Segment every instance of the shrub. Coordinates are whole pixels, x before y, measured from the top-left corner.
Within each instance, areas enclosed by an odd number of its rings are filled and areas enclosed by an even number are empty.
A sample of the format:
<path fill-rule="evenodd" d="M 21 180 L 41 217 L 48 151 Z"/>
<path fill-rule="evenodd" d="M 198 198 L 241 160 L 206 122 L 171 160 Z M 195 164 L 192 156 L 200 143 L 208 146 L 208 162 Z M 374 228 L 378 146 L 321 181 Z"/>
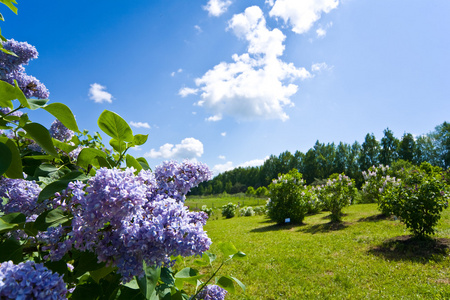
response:
<path fill-rule="evenodd" d="M 307 202 L 307 213 L 310 214 L 315 214 L 319 212 L 323 209 L 323 204 L 319 197 L 319 192 L 321 188 L 320 186 L 314 187 L 316 186 L 307 186 L 306 191 L 302 192 L 303 196 Z"/>
<path fill-rule="evenodd" d="M 301 195 L 306 189 L 303 184 L 302 175 L 297 169 L 293 169 L 288 173 L 280 176 L 272 182 L 269 186 L 270 200 L 268 201 L 267 208 L 270 219 L 280 224 L 284 224 L 286 219 L 290 219 L 290 222 L 295 223 L 302 223 L 303 220 L 308 210 L 308 204 L 305 198 Z"/>
<path fill-rule="evenodd" d="M 203 205 L 201 209 L 201 211 L 205 212 L 208 216 L 209 217 L 214 214 L 214 212 L 213 208 L 208 208 L 207 205 Z"/>
<path fill-rule="evenodd" d="M 258 187 L 256 190 L 256 195 L 259 197 L 266 197 L 268 194 L 269 193 L 267 188 L 263 186 L 262 187 Z"/>
<path fill-rule="evenodd" d="M 357 190 L 354 186 L 354 180 L 343 174 L 332 174 L 328 180 L 326 185 L 324 185 L 323 190 L 321 194 L 325 209 L 331 211 L 331 221 L 336 222 L 340 222 L 342 219 L 342 209 L 347 206 L 351 204 L 354 197 L 356 196 Z"/>
<path fill-rule="evenodd" d="M 255 214 L 255 212 L 252 207 L 248 206 L 250 207 L 245 207 L 241 208 L 239 212 L 240 216 L 254 216 Z"/>
<path fill-rule="evenodd" d="M 236 212 L 237 205 L 234 204 L 230 202 L 226 205 L 222 206 L 222 216 L 226 217 L 227 219 L 235 216 Z"/>
<path fill-rule="evenodd" d="M 366 171 L 363 171 L 362 174 L 365 181 L 361 189 L 362 193 L 362 203 L 378 203 L 381 196 L 380 190 L 385 182 L 387 173 L 389 166 L 385 166 L 380 164 L 378 167 L 373 166 Z"/>
<path fill-rule="evenodd" d="M 434 233 L 434 228 L 440 219 L 442 210 L 448 206 L 448 193 L 446 184 L 442 179 L 442 175 L 428 169 L 425 172 L 421 165 L 421 170 L 412 170 L 406 178 L 397 186 L 392 189 L 388 190 L 384 197 L 389 206 L 390 212 L 400 218 L 409 230 L 411 230 L 414 236 L 421 237 Z"/>
<path fill-rule="evenodd" d="M 265 206 L 257 206 L 253 208 L 255 215 L 262 215 L 266 214 L 266 210 Z"/>

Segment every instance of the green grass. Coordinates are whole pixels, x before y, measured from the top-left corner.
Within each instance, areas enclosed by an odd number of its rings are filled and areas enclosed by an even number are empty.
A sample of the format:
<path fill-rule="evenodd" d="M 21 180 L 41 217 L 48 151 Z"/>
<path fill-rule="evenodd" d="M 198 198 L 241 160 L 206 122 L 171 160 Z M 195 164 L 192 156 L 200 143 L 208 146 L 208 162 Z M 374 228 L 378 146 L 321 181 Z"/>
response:
<path fill-rule="evenodd" d="M 224 196 L 220 197 L 214 196 L 208 197 L 210 196 L 192 196 L 188 197 L 185 203 L 193 210 L 200 210 L 203 205 L 207 205 L 208 208 L 220 208 L 224 205 L 228 204 L 230 202 L 234 204 L 240 204 L 240 207 L 247 206 L 260 206 L 266 204 L 267 199 L 263 198 L 247 197 L 242 194 L 239 196 Z"/>
<path fill-rule="evenodd" d="M 247 287 L 247 293 L 238 290 L 236 294 L 229 295 L 227 299 L 450 299 L 450 259 L 449 255 L 450 221 L 450 211 L 444 211 L 438 230 L 432 241 L 412 241 L 406 237 L 409 233 L 404 225 L 397 220 L 381 218 L 375 204 L 359 204 L 344 209 L 345 216 L 341 225 L 330 224 L 326 212 L 306 217 L 303 225 L 289 225 L 279 226 L 269 220 L 265 216 L 241 217 L 208 221 L 205 228 L 213 242 L 211 249 L 212 253 L 219 253 L 217 242 L 230 241 L 240 250 L 249 255 L 246 261 L 233 261 L 225 266 L 222 274 L 230 274 L 241 280 Z"/>

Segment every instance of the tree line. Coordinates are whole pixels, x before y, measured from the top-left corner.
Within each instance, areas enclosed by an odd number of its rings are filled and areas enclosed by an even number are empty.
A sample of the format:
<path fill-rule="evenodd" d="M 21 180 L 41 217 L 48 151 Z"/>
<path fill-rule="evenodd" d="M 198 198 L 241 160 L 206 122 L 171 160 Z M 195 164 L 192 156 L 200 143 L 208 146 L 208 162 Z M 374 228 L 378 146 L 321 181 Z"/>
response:
<path fill-rule="evenodd" d="M 395 137 L 393 132 L 388 127 L 383 131 L 384 135 L 379 142 L 372 133 L 367 134 L 362 145 L 357 140 L 352 144 L 340 142 L 337 146 L 334 142 L 325 144 L 318 141 L 305 153 L 298 150 L 293 153 L 286 151 L 277 156 L 271 155 L 262 166 L 252 167 L 241 167 L 219 174 L 209 181 L 201 183 L 197 188 L 191 190 L 190 195 L 206 195 L 226 193 L 231 194 L 246 192 L 248 187 L 258 188 L 263 186 L 267 187 L 278 174 L 285 174 L 295 168 L 302 174 L 306 184 L 322 184 L 332 173 L 344 173 L 355 181 L 357 188 L 365 182 L 361 172 L 367 170 L 372 166 L 381 164 L 389 165 L 399 160 L 405 161 L 418 166 L 423 162 L 446 169 L 450 167 L 450 123 L 444 122 L 428 133 L 415 137 L 410 133 L 404 133 L 401 138 Z"/>

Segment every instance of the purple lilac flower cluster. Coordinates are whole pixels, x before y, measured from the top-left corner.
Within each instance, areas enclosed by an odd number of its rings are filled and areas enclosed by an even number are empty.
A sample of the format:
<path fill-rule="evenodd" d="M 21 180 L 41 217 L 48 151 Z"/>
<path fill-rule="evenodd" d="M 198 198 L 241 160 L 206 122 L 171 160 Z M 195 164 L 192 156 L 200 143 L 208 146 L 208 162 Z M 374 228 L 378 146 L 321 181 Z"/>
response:
<path fill-rule="evenodd" d="M 38 57 L 38 53 L 35 47 L 25 42 L 18 42 L 12 39 L 2 43 L 4 48 L 5 49 L 14 52 L 18 57 L 1 52 L 0 53 L 0 79 L 14 85 L 14 80 L 16 80 L 20 88 L 24 93 L 27 98 L 35 97 L 38 98 L 48 98 L 49 92 L 45 86 L 40 81 L 34 77 L 26 74 L 23 65 L 27 65 L 29 61 Z"/>
<path fill-rule="evenodd" d="M 226 290 L 216 285 L 206 285 L 200 292 L 196 297 L 196 299 L 201 300 L 223 300 L 228 292 Z"/>
<path fill-rule="evenodd" d="M 52 272 L 41 264 L 37 264 L 32 261 L 23 262 L 16 265 L 11 261 L 0 263 L 0 299 L 66 299 L 67 289 L 62 277 L 57 274 Z"/>
<path fill-rule="evenodd" d="M 55 120 L 51 125 L 51 126 L 49 131 L 52 137 L 60 141 L 70 141 L 74 135 L 74 132 L 62 124 L 59 120 Z"/>
<path fill-rule="evenodd" d="M 168 197 L 176 199 L 184 202 L 185 196 L 190 190 L 193 187 L 204 181 L 210 180 L 212 174 L 206 164 L 199 163 L 186 160 L 181 163 L 174 161 L 167 161 L 163 163 L 155 169 L 155 175 L 160 189 L 160 193 Z"/>
<path fill-rule="evenodd" d="M 85 184 L 80 182 L 70 183 L 67 190 L 59 195 L 57 201 L 70 211 L 74 217 L 72 221 L 72 230 L 67 237 L 63 228 L 53 229 L 39 238 L 48 245 L 50 259 L 59 260 L 72 246 L 81 251 L 93 251 L 100 261 L 118 267 L 118 271 L 123 277 L 123 281 L 129 281 L 134 276 L 143 276 L 142 259 L 149 265 L 171 264 L 170 256 L 180 255 L 185 256 L 200 254 L 209 249 L 211 242 L 203 228 L 208 216 L 202 212 L 190 212 L 184 204 L 176 199 L 168 197 L 168 195 L 186 196 L 180 192 L 171 190 L 167 193 L 167 186 L 160 188 L 163 178 L 157 180 L 155 174 L 149 171 L 142 171 L 136 176 L 133 168 L 123 170 L 102 168 Z M 202 165 L 191 163 L 192 171 L 187 170 L 187 164 L 180 165 L 184 173 L 201 176 L 206 179 L 205 175 L 197 170 L 206 168 Z M 184 177 L 190 183 L 181 184 L 181 176 L 172 188 L 197 184 L 197 179 Z M 173 169 L 173 173 L 180 173 Z"/>
<path fill-rule="evenodd" d="M 4 197 L 8 199 L 8 202 L 4 205 L 0 204 L 0 209 L 6 214 L 17 212 L 21 212 L 27 216 L 37 215 L 44 211 L 46 207 L 45 203 L 37 204 L 37 199 L 41 189 L 35 181 L 29 181 L 21 179 L 0 178 L 0 197 Z"/>

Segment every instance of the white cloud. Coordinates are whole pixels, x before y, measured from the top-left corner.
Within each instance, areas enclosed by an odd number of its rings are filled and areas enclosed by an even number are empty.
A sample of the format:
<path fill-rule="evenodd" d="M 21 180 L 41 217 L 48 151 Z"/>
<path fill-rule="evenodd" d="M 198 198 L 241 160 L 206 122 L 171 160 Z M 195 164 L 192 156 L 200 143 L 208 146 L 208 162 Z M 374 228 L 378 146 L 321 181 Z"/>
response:
<path fill-rule="evenodd" d="M 137 146 L 129 148 L 134 151 L 141 151 L 142 149 L 142 147 L 140 146 Z"/>
<path fill-rule="evenodd" d="M 212 116 L 211 116 L 205 119 L 206 121 L 213 122 L 220 121 L 222 119 L 222 115 L 220 114 Z"/>
<path fill-rule="evenodd" d="M 326 30 L 322 28 L 318 28 L 316 31 L 318 37 L 320 37 L 320 38 L 325 36 L 326 34 Z"/>
<path fill-rule="evenodd" d="M 268 4 L 273 6 L 269 14 L 272 17 L 279 17 L 283 19 L 285 23 L 289 23 L 292 27 L 292 31 L 299 34 L 307 32 L 316 21 L 320 19 L 322 13 L 328 13 L 339 5 L 339 0 L 301 0 L 303 1 L 295 0 L 277 0 L 275 2 L 270 0 Z"/>
<path fill-rule="evenodd" d="M 89 94 L 89 98 L 95 102 L 96 103 L 101 103 L 105 102 L 112 103 L 112 98 L 113 98 L 111 94 L 105 91 L 106 87 L 101 85 L 97 83 L 94 83 L 90 85 Z"/>
<path fill-rule="evenodd" d="M 198 25 L 195 25 L 194 27 L 197 31 L 198 33 L 202 33 L 203 32 L 202 28 Z"/>
<path fill-rule="evenodd" d="M 222 136 L 224 137 L 228 134 L 226 132 L 222 132 L 221 135 Z"/>
<path fill-rule="evenodd" d="M 315 72 L 320 72 L 324 70 L 330 70 L 333 68 L 329 66 L 324 62 L 320 63 L 318 63 L 312 64 L 311 69 L 311 71 L 317 73 Z"/>
<path fill-rule="evenodd" d="M 187 87 L 183 87 L 185 88 L 180 89 L 178 94 L 182 97 L 187 97 L 189 95 L 196 94 L 198 93 L 198 89 L 191 88 Z"/>
<path fill-rule="evenodd" d="M 180 144 L 175 145 L 167 143 L 160 147 L 159 150 L 152 149 L 148 152 L 143 155 L 146 157 L 154 158 L 175 159 L 192 159 L 197 157 L 201 157 L 203 153 L 203 146 L 202 142 L 194 138 L 184 138 Z"/>
<path fill-rule="evenodd" d="M 131 120 L 130 125 L 137 128 L 146 128 L 150 129 L 150 125 L 146 122 L 136 122 L 132 121 Z"/>
<path fill-rule="evenodd" d="M 229 161 L 224 164 L 220 164 L 214 165 L 214 167 L 212 169 L 213 174 L 217 175 L 224 172 L 234 169 L 233 164 L 231 161 Z"/>
<path fill-rule="evenodd" d="M 243 168 L 260 166 L 264 164 L 264 162 L 269 158 L 268 156 L 263 159 L 257 159 L 245 162 L 236 166 L 230 161 L 229 161 L 224 164 L 218 164 L 214 166 L 212 170 L 215 175 L 228 171 L 232 170 L 239 167 L 243 167 Z M 224 155 L 223 157 L 219 156 L 220 159 L 225 159 Z"/>
<path fill-rule="evenodd" d="M 173 78 L 176 74 L 177 73 L 181 73 L 183 70 L 181 68 L 179 69 L 175 72 L 172 72 L 171 75 Z"/>
<path fill-rule="evenodd" d="M 291 63 L 285 63 L 279 59 L 285 48 L 283 44 L 286 36 L 278 29 L 269 30 L 266 25 L 266 21 L 260 8 L 255 5 L 246 9 L 244 13 L 233 16 L 229 23 L 228 29 L 232 30 L 238 37 L 245 39 L 248 43 L 248 52 L 241 55 L 234 54 L 232 63 L 222 62 L 194 81 L 199 89 L 182 88 L 179 93 L 183 96 L 199 92 L 201 99 L 196 104 L 203 107 L 213 113 L 215 119 L 226 114 L 242 120 L 265 119 L 280 119 L 284 121 L 289 118 L 282 108 L 286 106 L 293 106 L 290 97 L 296 93 L 298 88 L 292 81 L 298 79 L 305 79 L 312 76 L 305 68 L 297 68 Z"/>
<path fill-rule="evenodd" d="M 269 157 L 268 156 L 263 159 L 256 159 L 249 161 L 243 163 L 238 166 L 239 167 L 244 167 L 242 168 L 250 167 L 254 167 L 263 165 L 264 163 Z"/>
<path fill-rule="evenodd" d="M 225 160 L 227 158 L 225 156 L 221 155 L 219 155 L 218 158 L 222 160 Z"/>
<path fill-rule="evenodd" d="M 333 23 L 331 22 L 330 22 L 324 27 L 320 26 L 316 31 L 317 37 L 320 38 L 324 38 L 326 36 L 327 32 L 327 31 L 331 26 L 332 28 Z"/>
<path fill-rule="evenodd" d="M 228 8 L 232 3 L 232 1 L 228 0 L 209 0 L 207 4 L 202 8 L 207 11 L 210 16 L 214 16 L 217 17 L 221 15 L 226 12 Z"/>

